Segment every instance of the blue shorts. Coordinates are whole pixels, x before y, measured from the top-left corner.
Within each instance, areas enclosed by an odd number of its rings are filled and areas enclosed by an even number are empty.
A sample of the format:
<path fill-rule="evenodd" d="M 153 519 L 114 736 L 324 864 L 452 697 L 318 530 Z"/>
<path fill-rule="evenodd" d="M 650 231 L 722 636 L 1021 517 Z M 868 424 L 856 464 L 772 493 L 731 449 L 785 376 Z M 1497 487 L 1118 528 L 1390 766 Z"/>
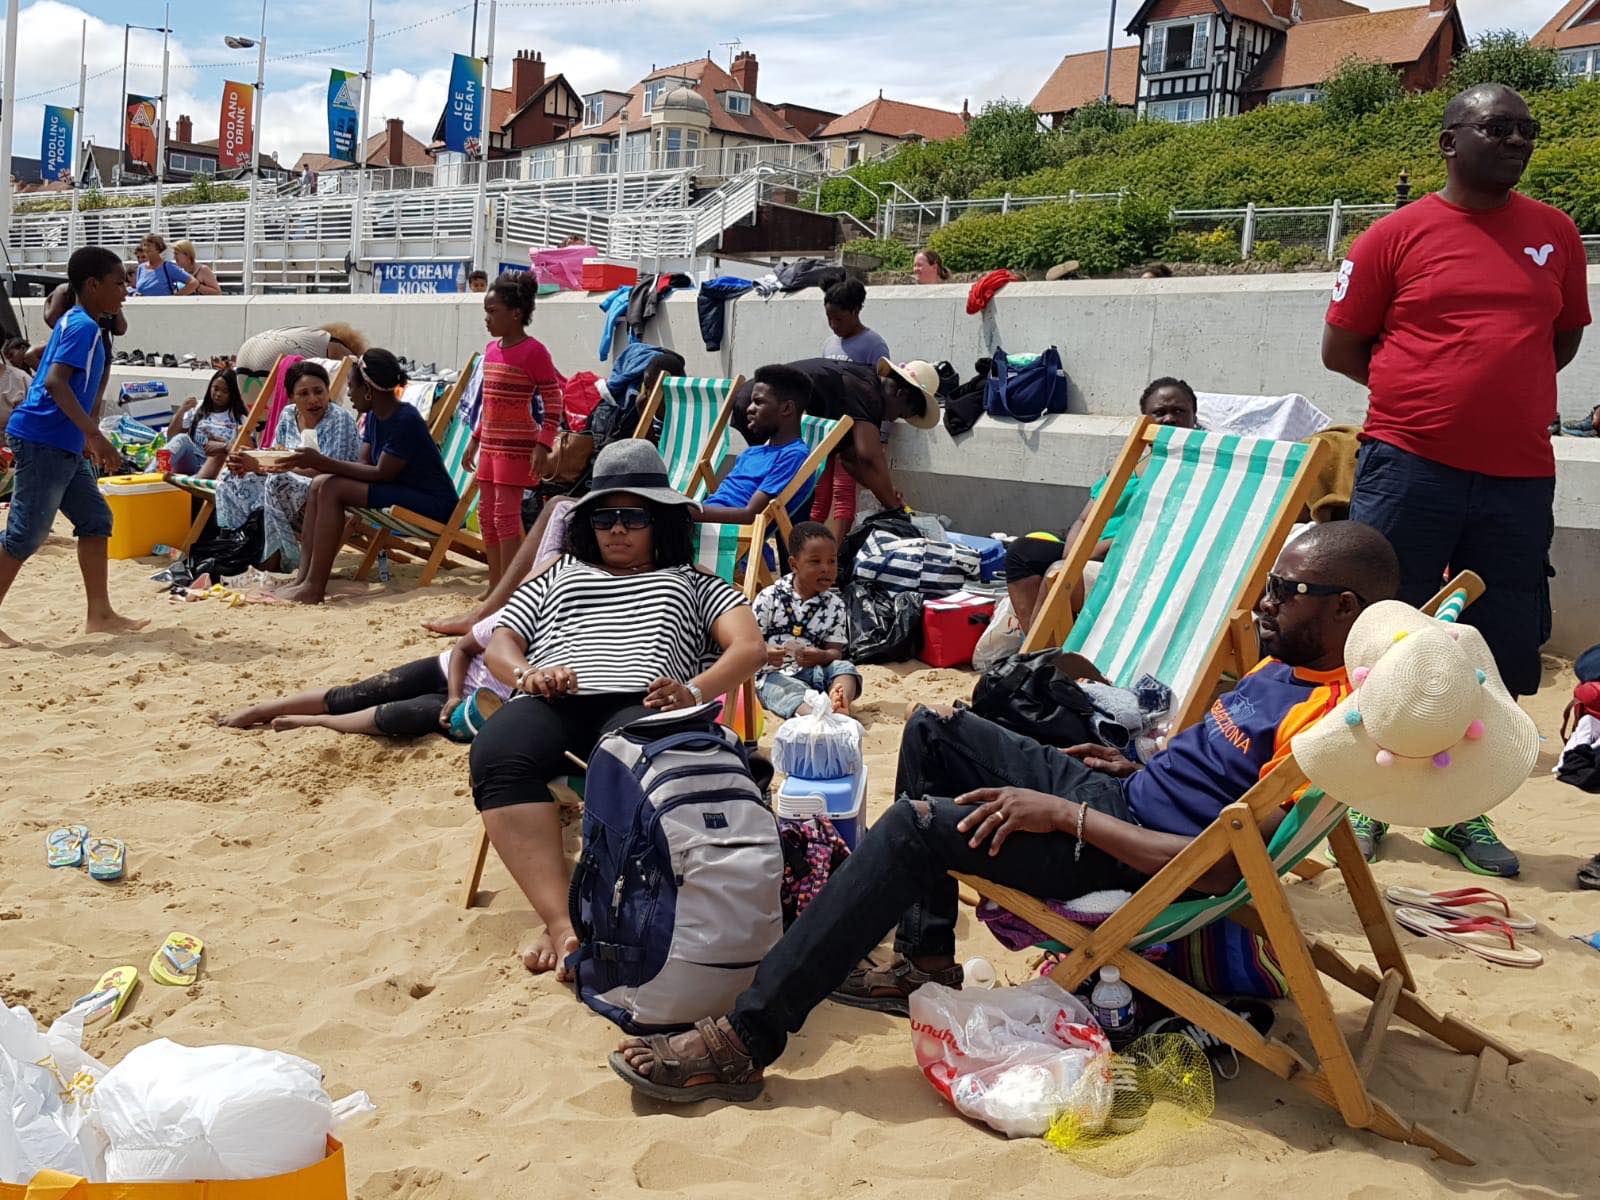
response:
<path fill-rule="evenodd" d="M 76 538 L 109 538 L 114 527 L 110 508 L 99 490 L 93 467 L 86 457 L 45 443 L 10 436 L 7 440 L 15 459 L 15 476 L 8 519 L 0 545 L 13 559 L 26 560 L 46 541 L 58 511 L 71 520 Z"/>
<path fill-rule="evenodd" d="M 852 677 L 858 680 L 858 696 L 860 691 L 859 672 L 850 662 L 841 660 L 822 666 L 798 669 L 792 673 L 780 670 L 770 671 L 757 681 L 757 694 L 764 707 L 776 715 L 785 719 L 794 716 L 803 703 L 807 690 L 826 693 L 837 678 Z"/>
<path fill-rule="evenodd" d="M 369 485 L 367 506 L 373 508 L 401 507 L 442 523 L 449 520 L 458 501 L 458 496 L 452 495 L 447 497 L 397 483 L 376 482 Z"/>
<path fill-rule="evenodd" d="M 1378 528 L 1392 543 L 1401 563 L 1401 601 L 1420 606 L 1439 590 L 1446 575 L 1469 569 L 1484 578 L 1486 594 L 1467 608 L 1461 620 L 1480 629 L 1491 650 L 1506 688 L 1516 696 L 1536 693 L 1541 680 L 1540 648 L 1551 633 L 1549 553 L 1554 533 L 1554 478 L 1516 478 L 1492 476 L 1445 466 L 1379 441 L 1366 441 L 1360 450 L 1349 518 Z"/>

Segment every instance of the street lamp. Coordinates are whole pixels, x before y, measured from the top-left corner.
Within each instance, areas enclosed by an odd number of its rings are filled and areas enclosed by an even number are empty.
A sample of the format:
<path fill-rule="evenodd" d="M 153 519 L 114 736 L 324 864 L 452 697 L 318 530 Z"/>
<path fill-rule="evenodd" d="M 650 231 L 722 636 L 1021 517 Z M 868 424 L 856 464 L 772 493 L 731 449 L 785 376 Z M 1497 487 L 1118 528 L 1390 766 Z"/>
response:
<path fill-rule="evenodd" d="M 122 95 L 123 99 L 122 114 L 119 123 L 119 159 L 117 168 L 119 181 L 126 164 L 127 90 L 126 92 L 129 51 L 129 35 L 132 29 L 162 33 L 166 35 L 173 31 L 165 26 L 157 27 L 124 23 L 124 50 L 122 62 Z M 158 163 L 155 171 L 159 177 L 162 164 Z"/>
<path fill-rule="evenodd" d="M 258 56 L 251 135 L 251 177 L 248 190 L 243 252 L 243 290 L 246 295 L 253 295 L 255 214 L 256 198 L 260 177 L 260 136 L 262 108 L 264 104 L 264 76 L 267 48 L 266 25 L 266 0 L 262 1 L 261 30 L 258 38 L 228 35 L 224 39 L 225 45 L 232 50 L 258 48 Z"/>

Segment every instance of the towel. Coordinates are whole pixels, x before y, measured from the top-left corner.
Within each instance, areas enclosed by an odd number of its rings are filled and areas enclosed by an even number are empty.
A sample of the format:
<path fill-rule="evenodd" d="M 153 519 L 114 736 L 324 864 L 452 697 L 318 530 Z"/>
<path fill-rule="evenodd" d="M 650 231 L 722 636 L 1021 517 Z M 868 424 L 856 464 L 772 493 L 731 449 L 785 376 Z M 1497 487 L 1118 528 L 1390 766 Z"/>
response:
<path fill-rule="evenodd" d="M 1329 426 L 1307 440 L 1326 444 L 1333 451 L 1325 460 L 1312 484 L 1308 506 L 1312 522 L 1319 523 L 1347 519 L 1356 476 L 1356 458 L 1359 447 L 1359 426 Z"/>

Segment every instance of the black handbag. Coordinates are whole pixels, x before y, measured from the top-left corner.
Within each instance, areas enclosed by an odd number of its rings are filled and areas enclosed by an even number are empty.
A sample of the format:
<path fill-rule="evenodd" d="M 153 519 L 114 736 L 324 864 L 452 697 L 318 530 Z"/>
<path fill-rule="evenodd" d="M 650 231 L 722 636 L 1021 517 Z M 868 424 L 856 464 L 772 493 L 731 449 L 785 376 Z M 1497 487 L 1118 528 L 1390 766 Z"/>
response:
<path fill-rule="evenodd" d="M 213 583 L 220 582 L 223 578 L 241 574 L 255 567 L 264 556 L 264 522 L 261 510 L 254 510 L 238 529 L 217 529 L 214 535 L 202 537 L 190 549 L 185 564 L 192 578 L 208 573 Z"/>
<path fill-rule="evenodd" d="M 1089 720 L 1095 706 L 1077 682 L 1061 673 L 1057 664 L 1063 653 L 1057 648 L 1009 656 L 983 673 L 974 689 L 970 710 L 977 715 L 1046 744 L 1062 748 L 1087 743 L 1101 744 Z"/>

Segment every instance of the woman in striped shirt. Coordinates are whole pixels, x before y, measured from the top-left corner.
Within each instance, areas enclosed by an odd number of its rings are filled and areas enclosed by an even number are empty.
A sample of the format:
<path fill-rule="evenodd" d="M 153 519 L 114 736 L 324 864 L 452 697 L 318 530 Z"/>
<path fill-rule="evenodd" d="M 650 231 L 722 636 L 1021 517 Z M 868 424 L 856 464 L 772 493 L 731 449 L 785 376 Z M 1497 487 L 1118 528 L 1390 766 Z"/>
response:
<path fill-rule="evenodd" d="M 524 954 L 525 965 L 536 973 L 552 970 L 578 946 L 568 914 L 569 874 L 549 781 L 570 771 L 567 753 L 586 759 L 605 733 L 651 713 L 687 708 L 735 689 L 766 662 L 762 636 L 745 597 L 725 581 L 694 568 L 690 500 L 670 488 L 661 455 L 645 440 L 625 439 L 607 446 L 595 459 L 593 490 L 574 506 L 565 557 L 517 589 L 505 609 L 485 655 L 490 671 L 515 690 L 513 699 L 491 718 L 473 742 L 470 758 L 474 801 L 500 857 L 545 924 L 546 934 Z M 712 645 L 720 650 L 709 666 L 704 665 Z"/>

